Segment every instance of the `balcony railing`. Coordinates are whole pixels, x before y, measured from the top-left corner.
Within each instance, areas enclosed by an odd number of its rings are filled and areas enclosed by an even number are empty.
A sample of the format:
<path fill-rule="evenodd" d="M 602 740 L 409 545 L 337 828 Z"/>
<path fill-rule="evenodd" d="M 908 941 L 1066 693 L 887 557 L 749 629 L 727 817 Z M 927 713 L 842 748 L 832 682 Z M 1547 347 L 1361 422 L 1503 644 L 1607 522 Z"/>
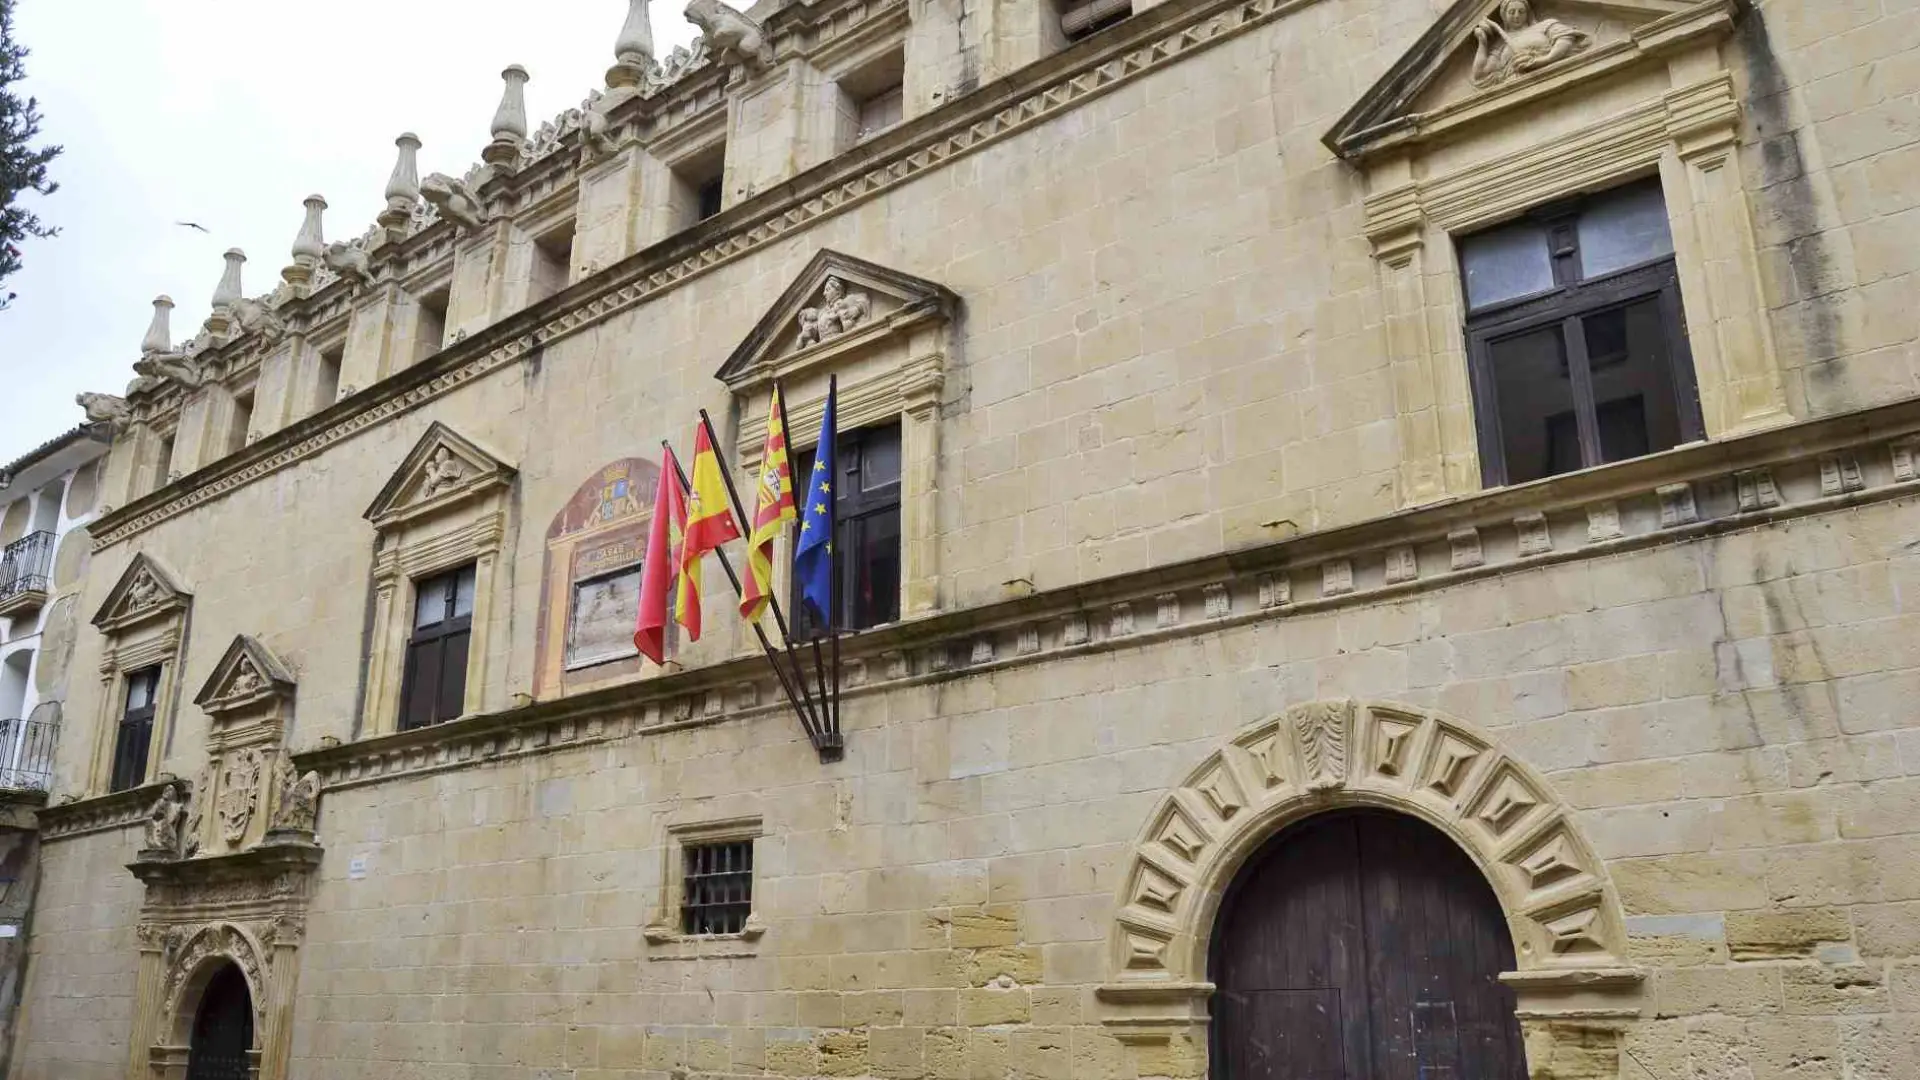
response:
<path fill-rule="evenodd" d="M 0 550 L 0 610 L 16 607 L 18 603 L 9 603 L 29 596 L 42 598 L 49 589 L 55 537 L 50 531 L 30 533 Z"/>
<path fill-rule="evenodd" d="M 51 780 L 58 729 L 58 722 L 15 719 L 0 720 L 0 790 L 22 790 L 47 791 Z"/>

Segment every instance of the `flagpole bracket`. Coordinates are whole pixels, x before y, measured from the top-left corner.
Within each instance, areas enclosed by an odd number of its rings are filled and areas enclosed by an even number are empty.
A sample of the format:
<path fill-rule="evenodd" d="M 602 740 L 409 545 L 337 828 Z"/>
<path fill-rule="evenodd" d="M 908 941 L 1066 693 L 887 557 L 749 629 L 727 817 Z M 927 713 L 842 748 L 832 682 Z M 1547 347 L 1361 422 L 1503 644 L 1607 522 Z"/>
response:
<path fill-rule="evenodd" d="M 810 736 L 813 745 L 817 752 L 822 763 L 830 763 L 842 760 L 845 755 L 845 744 L 843 732 L 835 731 L 817 732 Z"/>

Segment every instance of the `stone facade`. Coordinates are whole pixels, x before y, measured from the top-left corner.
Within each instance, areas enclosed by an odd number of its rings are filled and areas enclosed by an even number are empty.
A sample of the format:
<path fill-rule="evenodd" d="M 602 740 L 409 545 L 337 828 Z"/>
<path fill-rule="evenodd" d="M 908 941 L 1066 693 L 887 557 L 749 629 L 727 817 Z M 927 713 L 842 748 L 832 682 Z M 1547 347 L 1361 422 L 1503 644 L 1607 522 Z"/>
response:
<path fill-rule="evenodd" d="M 175 345 L 163 297 L 128 394 L 87 404 L 117 431 L 83 604 L 75 683 L 45 848 L 16 1078 L 184 1077 L 195 1003 L 217 964 L 238 964 L 252 994 L 257 1075 L 600 1080 L 730 1075 L 1052 1080 L 1206 1076 L 1214 921 L 1236 872 L 1282 827 L 1325 809 L 1384 806 L 1439 828 L 1484 872 L 1513 936 L 1512 988 L 1533 1076 L 1898 1076 L 1920 1047 L 1920 745 L 1907 710 L 1920 676 L 1915 270 L 1920 270 L 1920 12 L 1907 5 L 1661 0 L 1163 0 L 1067 41 L 1081 14 L 1028 0 L 982 9 L 856 0 L 695 13 L 701 47 L 657 61 L 636 0 L 602 93 L 530 132 L 513 67 L 479 168 L 419 178 L 419 140 L 404 135 L 381 222 L 357 241 L 325 245 L 316 197 L 274 294 L 247 301 L 234 252 L 203 332 Z M 665 667 L 569 652 L 575 586 L 627 556 L 664 437 L 682 447 L 701 407 L 750 471 L 777 378 L 798 439 L 817 426 L 827 378 L 839 379 L 841 427 L 901 424 L 900 620 L 847 640 L 844 760 L 816 756 L 710 567 L 705 636 Z M 1527 484 L 1485 486 L 1458 241 L 1537 207 L 1658 177 L 1704 440 Z M 470 649 L 455 720 L 406 729 L 399 709 L 415 582 L 471 565 Z M 738 935 L 681 933 L 682 849 L 712 838 L 752 843 L 753 914 Z M 158 669 L 151 760 L 135 787 L 107 793 L 131 674 Z M 901 122 L 872 134 L 846 122 L 891 71 L 900 70 Z"/>

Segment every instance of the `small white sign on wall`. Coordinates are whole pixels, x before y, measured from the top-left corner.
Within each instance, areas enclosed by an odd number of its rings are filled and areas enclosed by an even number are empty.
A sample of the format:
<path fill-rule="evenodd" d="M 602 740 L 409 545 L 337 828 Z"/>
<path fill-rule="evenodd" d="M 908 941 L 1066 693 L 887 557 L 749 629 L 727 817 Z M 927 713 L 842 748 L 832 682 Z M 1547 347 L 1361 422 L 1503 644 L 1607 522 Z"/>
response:
<path fill-rule="evenodd" d="M 18 936 L 20 927 L 15 924 L 0 924 L 0 939 L 14 938 Z"/>
<path fill-rule="evenodd" d="M 348 878 L 356 880 L 367 877 L 368 862 L 367 855 L 356 855 L 349 860 L 348 867 Z"/>

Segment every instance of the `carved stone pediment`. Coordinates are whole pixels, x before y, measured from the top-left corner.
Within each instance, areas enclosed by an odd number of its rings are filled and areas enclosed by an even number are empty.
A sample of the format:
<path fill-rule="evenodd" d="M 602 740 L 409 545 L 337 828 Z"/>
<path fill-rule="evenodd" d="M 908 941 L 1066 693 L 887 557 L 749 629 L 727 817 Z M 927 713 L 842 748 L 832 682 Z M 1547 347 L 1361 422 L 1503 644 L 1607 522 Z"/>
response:
<path fill-rule="evenodd" d="M 382 529 L 392 524 L 432 513 L 511 482 L 515 468 L 439 422 L 435 422 L 415 445 L 365 513 L 366 518 Z"/>
<path fill-rule="evenodd" d="M 173 576 L 151 557 L 143 553 L 136 555 L 108 595 L 91 623 L 104 633 L 116 633 L 154 618 L 182 610 L 191 601 L 191 595 L 180 588 Z"/>
<path fill-rule="evenodd" d="M 821 249 L 766 312 L 715 375 L 738 391 L 883 339 L 898 336 L 928 321 L 949 319 L 959 304 L 956 295 L 937 283 L 827 249 Z"/>
<path fill-rule="evenodd" d="M 286 666 L 257 640 L 244 634 L 236 636 L 195 698 L 195 704 L 211 714 L 229 713 L 251 706 L 271 703 L 272 699 L 290 697 L 294 689 L 294 678 Z"/>
<path fill-rule="evenodd" d="M 1603 77 L 1703 34 L 1730 32 L 1734 0 L 1458 0 L 1359 100 L 1323 139 L 1336 154 L 1353 159 L 1428 139 L 1447 130 L 1566 90 L 1569 86 Z"/>

